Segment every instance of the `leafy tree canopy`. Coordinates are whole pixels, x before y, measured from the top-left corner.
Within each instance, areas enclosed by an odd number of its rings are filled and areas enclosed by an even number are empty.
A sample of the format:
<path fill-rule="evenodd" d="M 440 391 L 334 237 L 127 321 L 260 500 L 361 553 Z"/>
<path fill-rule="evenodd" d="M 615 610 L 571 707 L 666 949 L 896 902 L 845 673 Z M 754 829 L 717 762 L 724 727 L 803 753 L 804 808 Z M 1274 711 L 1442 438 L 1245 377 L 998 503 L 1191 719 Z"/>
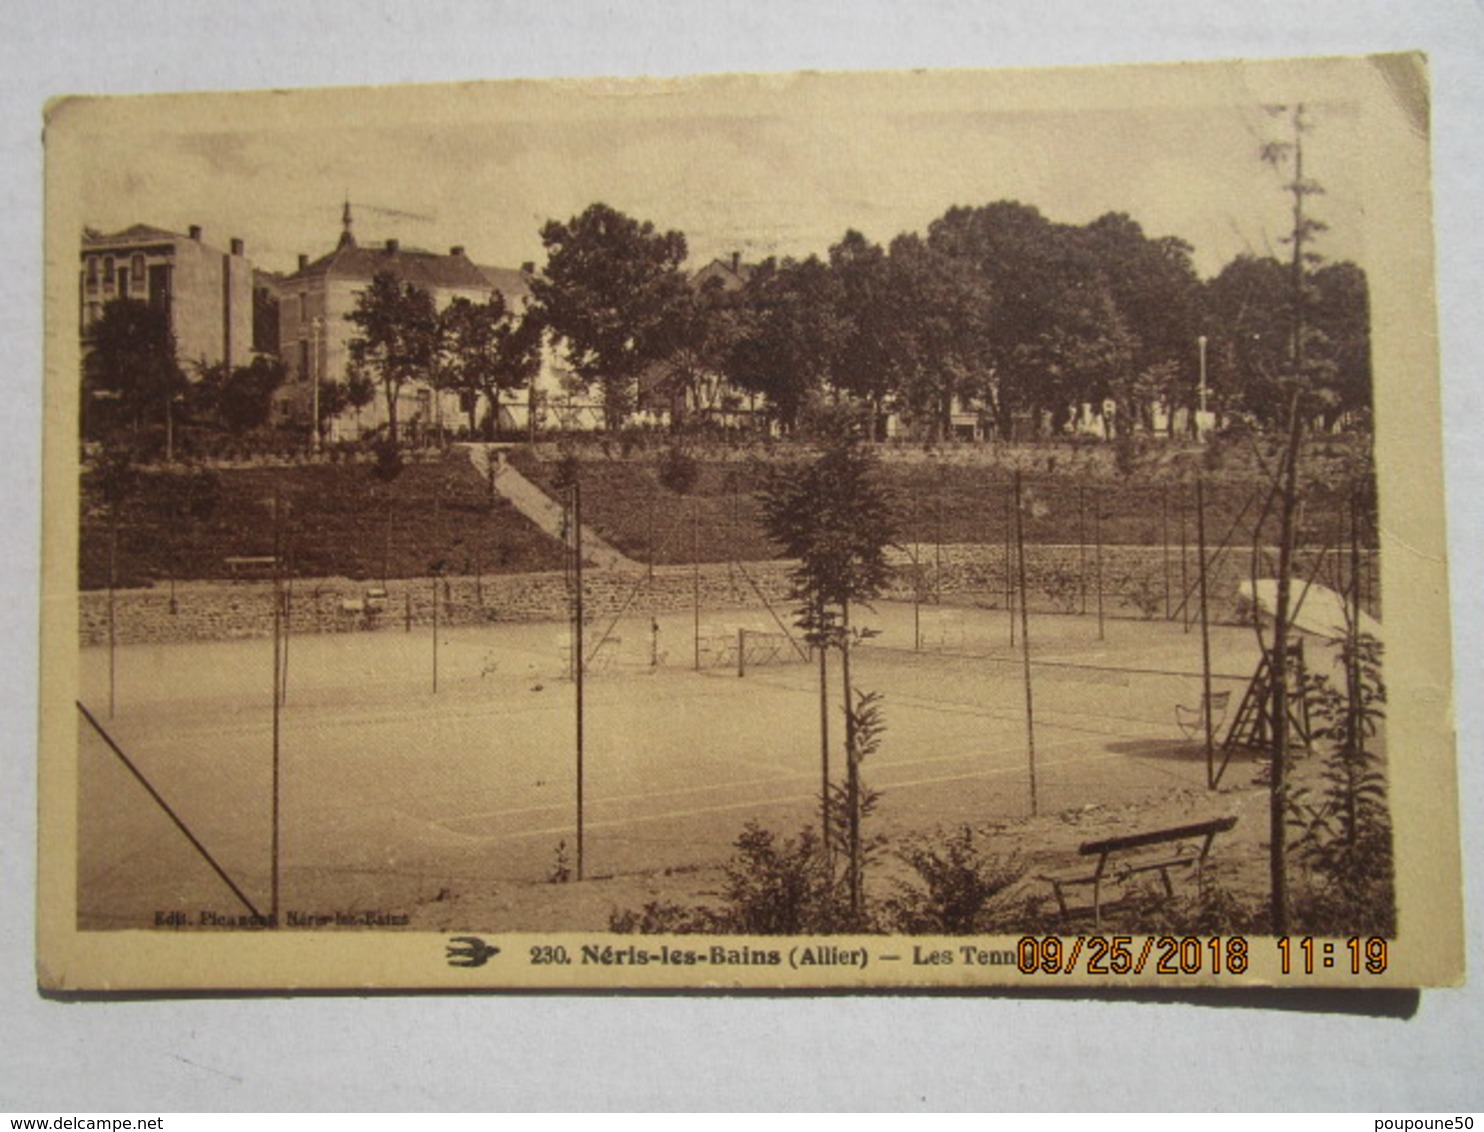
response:
<path fill-rule="evenodd" d="M 884 553 L 895 537 L 892 500 L 877 478 L 875 458 L 855 432 L 838 437 L 814 460 L 804 466 L 779 470 L 760 494 L 768 533 L 785 555 L 799 561 L 792 573 L 792 596 L 798 603 L 797 623 L 814 644 L 830 644 L 848 616 L 850 604 L 870 601 L 886 586 L 890 572 Z"/>
<path fill-rule="evenodd" d="M 522 314 L 510 308 L 501 294 L 496 292 L 481 304 L 459 296 L 441 313 L 444 383 L 465 395 L 471 434 L 476 431 L 479 395 L 486 397 L 491 405 L 490 427 L 496 427 L 495 411 L 501 393 L 523 389 L 539 372 L 543 327 L 533 312 Z"/>
<path fill-rule="evenodd" d="M 403 284 L 391 273 L 377 273 L 368 289 L 358 296 L 355 308 L 345 317 L 357 327 L 358 335 L 350 341 L 349 376 L 353 379 L 368 380 L 380 386 L 386 402 L 388 415 L 388 438 L 393 445 L 397 442 L 397 400 L 402 386 L 410 380 L 432 380 L 440 348 L 440 322 L 432 295 L 410 283 Z"/>
<path fill-rule="evenodd" d="M 84 427 L 87 434 L 97 436 L 125 420 L 137 426 L 146 415 L 157 409 L 163 416 L 170 401 L 185 389 L 187 381 L 177 358 L 176 344 L 167 310 L 135 299 L 118 299 L 108 302 L 84 335 L 83 383 L 84 393 Z M 117 412 L 108 412 L 103 406 L 109 405 Z"/>
<path fill-rule="evenodd" d="M 829 266 L 813 256 L 803 261 L 767 259 L 754 270 L 743 291 L 737 334 L 725 356 L 724 373 L 738 387 L 766 396 L 785 429 L 792 429 L 811 392 L 822 390 L 832 383 L 841 342 L 846 332 L 838 279 Z"/>
<path fill-rule="evenodd" d="M 262 426 L 269 420 L 273 396 L 286 378 L 286 369 L 279 359 L 259 354 L 250 365 L 230 368 L 223 364 L 208 367 L 203 373 L 201 383 L 197 391 L 197 400 L 206 410 L 214 415 L 232 432 L 239 433 Z"/>
<path fill-rule="evenodd" d="M 638 221 L 605 204 L 595 203 L 567 222 L 549 221 L 540 232 L 548 257 L 543 273 L 531 281 L 543 321 L 565 346 L 574 371 L 584 388 L 599 387 L 608 427 L 618 428 L 635 404 L 639 376 L 646 367 L 669 356 L 678 345 L 680 316 L 689 300 L 689 285 L 679 267 L 687 255 L 686 238 L 678 231 L 659 232 L 650 221 Z"/>

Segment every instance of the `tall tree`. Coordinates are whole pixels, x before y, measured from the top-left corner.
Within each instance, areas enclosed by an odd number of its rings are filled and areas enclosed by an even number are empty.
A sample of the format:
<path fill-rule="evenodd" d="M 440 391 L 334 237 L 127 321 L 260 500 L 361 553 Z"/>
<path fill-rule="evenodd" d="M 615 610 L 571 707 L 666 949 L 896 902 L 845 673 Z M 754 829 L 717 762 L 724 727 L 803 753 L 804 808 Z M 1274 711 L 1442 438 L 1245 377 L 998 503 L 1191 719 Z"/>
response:
<path fill-rule="evenodd" d="M 605 204 L 596 203 L 565 223 L 550 220 L 540 232 L 548 256 L 545 268 L 531 283 L 544 323 L 564 346 L 581 386 L 600 391 L 606 427 L 618 428 L 634 408 L 641 373 L 673 352 L 678 334 L 677 319 L 689 296 L 689 286 L 679 268 L 687 253 L 685 237 L 678 231 L 659 232 L 650 221 L 638 221 Z"/>
<path fill-rule="evenodd" d="M 1271 257 L 1238 256 L 1204 287 L 1206 330 L 1212 349 L 1213 382 L 1231 408 L 1248 411 L 1262 424 L 1280 425 L 1285 418 L 1294 350 L 1295 302 L 1303 304 L 1302 354 L 1311 397 L 1324 393 L 1323 401 L 1311 407 L 1330 424 L 1342 413 L 1369 410 L 1372 396 L 1368 286 L 1364 270 L 1349 262 L 1326 264 L 1310 258 L 1296 299 L 1292 266 Z"/>
<path fill-rule="evenodd" d="M 1292 199 L 1292 224 L 1283 241 L 1290 245 L 1287 366 L 1278 379 L 1286 403 L 1283 420 L 1286 438 L 1274 476 L 1274 487 L 1280 501 L 1276 597 L 1274 602 L 1271 659 L 1273 724 L 1269 815 L 1271 914 L 1273 934 L 1287 934 L 1290 921 L 1287 869 L 1289 800 L 1288 775 L 1293 739 L 1290 715 L 1290 668 L 1288 650 L 1292 624 L 1291 594 L 1297 536 L 1296 525 L 1300 502 L 1298 467 L 1305 424 L 1318 405 L 1329 399 L 1323 389 L 1334 368 L 1331 362 L 1310 355 L 1305 349 L 1310 335 L 1309 309 L 1312 301 L 1311 271 L 1321 258 L 1308 249 L 1325 225 L 1308 214 L 1308 200 L 1324 190 L 1304 172 L 1304 140 L 1311 128 L 1305 105 L 1269 107 L 1270 113 L 1287 117 L 1292 139 L 1268 143 L 1262 150 L 1262 159 L 1291 178 L 1282 186 Z"/>
<path fill-rule="evenodd" d="M 839 349 L 845 330 L 838 280 L 828 265 L 813 256 L 803 261 L 767 259 L 754 270 L 741 295 L 736 336 L 725 356 L 724 373 L 735 386 L 767 397 L 769 408 L 785 431 L 791 431 L 798 422 L 800 411 L 811 395 L 832 386 Z"/>
<path fill-rule="evenodd" d="M 671 353 L 651 371 L 659 403 L 670 410 L 672 427 L 681 428 L 688 413 L 715 407 L 729 353 L 741 334 L 744 323 L 740 292 L 728 292 L 718 279 L 712 278 L 698 288 L 693 288 L 676 305 Z"/>
<path fill-rule="evenodd" d="M 1250 413 L 1259 423 L 1280 424 L 1285 407 L 1281 376 L 1288 372 L 1291 359 L 1290 304 L 1291 277 L 1287 269 L 1274 258 L 1243 255 L 1234 259 L 1204 285 L 1205 332 L 1209 340 L 1212 381 L 1221 403 L 1229 410 Z"/>
<path fill-rule="evenodd" d="M 1199 330 L 1200 284 L 1191 259 L 1193 248 L 1174 237 L 1150 239 L 1137 222 L 1124 213 L 1108 213 L 1081 229 L 1080 237 L 1093 271 L 1106 287 L 1117 317 L 1127 336 L 1128 358 L 1113 391 L 1120 401 L 1120 415 L 1126 419 L 1135 415 L 1149 416 L 1148 397 L 1157 395 L 1169 408 L 1194 406 L 1196 341 Z"/>
<path fill-rule="evenodd" d="M 955 399 L 989 399 L 992 365 L 988 349 L 994 299 L 984 279 L 969 263 L 940 252 L 914 234 L 898 236 L 890 246 L 892 317 L 896 326 L 894 360 L 896 399 L 912 418 L 931 422 L 932 434 L 940 440 L 951 432 L 951 415 Z"/>
<path fill-rule="evenodd" d="M 356 326 L 359 334 L 350 341 L 348 375 L 353 380 L 369 380 L 380 386 L 387 408 L 389 443 L 398 444 L 398 400 L 402 389 L 409 380 L 433 382 L 440 349 L 440 323 L 433 296 L 413 284 L 401 282 L 394 274 L 384 272 L 376 274 L 369 288 L 357 297 L 356 306 L 345 317 Z"/>
<path fill-rule="evenodd" d="M 442 313 L 443 367 L 449 386 L 459 391 L 467 410 L 471 437 L 477 432 L 479 402 L 482 395 L 489 405 L 488 439 L 495 439 L 501 394 L 525 389 L 540 370 L 542 329 L 539 319 L 529 312 L 522 314 L 510 308 L 498 291 L 481 304 L 459 296 Z"/>
<path fill-rule="evenodd" d="M 851 910 L 859 928 L 863 906 L 861 817 L 864 795 L 860 779 L 860 763 L 869 751 L 873 734 L 859 729 L 863 714 L 873 728 L 880 726 L 872 696 L 862 701 L 851 681 L 852 608 L 879 595 L 890 577 L 884 549 L 895 539 L 891 498 L 879 482 L 873 454 L 860 442 L 859 429 L 846 430 L 814 460 L 802 467 L 784 469 L 769 480 L 761 496 L 768 533 L 785 555 L 797 561 L 791 572 L 791 597 L 796 603 L 796 622 L 815 649 L 839 651 L 845 713 L 846 781 L 845 801 Z M 831 825 L 829 789 L 822 796 L 826 832 Z"/>
<path fill-rule="evenodd" d="M 1076 230 L 1050 222 L 1033 207 L 1009 200 L 975 208 L 954 207 L 930 225 L 927 241 L 931 248 L 973 266 L 994 298 L 984 348 L 993 376 L 990 392 L 1002 433 L 1009 434 L 1015 415 L 1049 413 L 1055 425 L 1065 418 L 1072 399 L 1081 399 L 1089 392 L 1081 387 L 1089 372 L 1099 372 L 1095 359 L 1108 355 L 1108 343 L 1119 337 L 1121 329 L 1108 321 L 1117 312 L 1107 293 L 1106 282 L 1090 271 L 1088 254 Z"/>
<path fill-rule="evenodd" d="M 187 380 L 177 358 L 177 349 L 167 310 L 139 300 L 117 298 L 105 304 L 98 319 L 88 328 L 84 340 L 83 377 L 83 425 L 85 434 L 98 440 L 121 424 L 131 425 L 136 433 L 152 415 L 165 426 L 168 450 L 172 442 L 174 401 L 187 389 Z"/>
<path fill-rule="evenodd" d="M 869 435 L 876 438 L 886 402 L 902 384 L 902 367 L 911 347 L 904 337 L 903 308 L 895 301 L 889 261 L 884 250 L 853 229 L 829 250 L 829 264 L 836 281 L 839 323 L 836 355 L 832 365 L 835 388 L 856 398 L 869 409 Z"/>
<path fill-rule="evenodd" d="M 1328 425 L 1343 413 L 1368 413 L 1372 407 L 1372 383 L 1368 283 L 1364 271 L 1353 263 L 1339 262 L 1319 266 L 1312 274 L 1313 299 L 1310 314 L 1310 351 L 1322 351 L 1332 367 L 1328 375 L 1332 398 L 1322 411 Z"/>
<path fill-rule="evenodd" d="M 350 372 L 344 381 L 329 379 L 321 380 L 319 387 L 318 419 L 314 426 L 318 431 L 318 439 L 323 442 L 332 421 L 348 410 L 363 408 L 374 400 L 376 393 L 375 386 L 364 372 Z"/>

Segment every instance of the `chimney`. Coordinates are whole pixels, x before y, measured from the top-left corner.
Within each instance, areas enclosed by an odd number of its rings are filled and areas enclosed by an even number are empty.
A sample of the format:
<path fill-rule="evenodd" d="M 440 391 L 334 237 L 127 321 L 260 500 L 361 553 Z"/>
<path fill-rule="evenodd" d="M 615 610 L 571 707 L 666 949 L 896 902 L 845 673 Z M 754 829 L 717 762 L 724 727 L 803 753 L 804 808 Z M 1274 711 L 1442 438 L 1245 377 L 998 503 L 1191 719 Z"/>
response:
<path fill-rule="evenodd" d="M 235 256 L 243 256 L 245 249 L 244 241 L 239 238 L 231 238 L 230 245 L 231 254 Z"/>
<path fill-rule="evenodd" d="M 733 251 L 731 258 L 731 268 L 734 274 L 739 273 L 740 263 L 740 251 Z"/>
<path fill-rule="evenodd" d="M 202 227 L 199 225 L 191 225 L 188 230 L 189 238 L 196 241 L 200 241 L 202 237 Z"/>
<path fill-rule="evenodd" d="M 399 240 L 394 238 L 390 238 L 385 241 L 385 249 L 387 253 L 397 253 L 400 247 Z"/>
<path fill-rule="evenodd" d="M 449 255 L 452 257 L 462 257 L 465 253 L 465 247 L 462 245 L 455 245 L 450 248 Z"/>
<path fill-rule="evenodd" d="M 301 253 L 297 256 L 298 262 L 298 271 L 302 272 L 306 270 L 309 263 L 309 258 L 307 254 Z"/>

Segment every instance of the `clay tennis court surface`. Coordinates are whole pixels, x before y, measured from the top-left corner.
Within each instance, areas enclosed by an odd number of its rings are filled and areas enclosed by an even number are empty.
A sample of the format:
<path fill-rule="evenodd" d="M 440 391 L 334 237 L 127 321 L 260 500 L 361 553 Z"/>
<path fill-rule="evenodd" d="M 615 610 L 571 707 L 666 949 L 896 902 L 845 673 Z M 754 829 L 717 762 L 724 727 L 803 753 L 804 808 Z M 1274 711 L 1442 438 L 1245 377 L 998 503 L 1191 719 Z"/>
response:
<path fill-rule="evenodd" d="M 575 697 L 567 660 L 565 623 L 442 629 L 438 639 L 438 691 L 432 689 L 433 634 L 425 628 L 291 638 L 285 702 L 280 716 L 280 908 L 310 915 L 381 916 L 386 926 L 604 930 L 609 912 L 654 900 L 705 901 L 747 820 L 789 835 L 814 822 L 821 770 L 818 666 L 802 661 L 752 665 L 740 679 L 722 643 L 742 627 L 777 629 L 766 612 L 704 615 L 711 645 L 696 672 L 691 615 L 641 616 L 587 628 L 587 648 L 608 637 L 585 687 L 585 883 L 550 884 L 553 872 L 575 867 Z M 883 795 L 870 829 L 897 839 L 967 825 L 992 833 L 1032 862 L 1071 861 L 1080 840 L 1237 813 L 1239 827 L 1218 843 L 1218 856 L 1259 881 L 1265 861 L 1267 791 L 1253 786 L 1254 756 L 1236 754 L 1217 792 L 1207 792 L 1204 744 L 1178 728 L 1175 708 L 1201 702 L 1200 630 L 1176 622 L 1109 620 L 1100 641 L 1095 617 L 1032 616 L 1037 815 L 1032 819 L 1023 663 L 1004 611 L 923 609 L 883 603 L 861 620 L 880 633 L 853 653 L 855 686 L 883 694 L 887 733 L 862 774 Z M 81 701 L 257 907 L 270 904 L 272 825 L 272 641 L 119 647 L 113 719 L 108 718 L 107 650 L 82 650 Z M 243 915 L 245 909 L 94 730 L 78 717 L 79 927 L 157 927 L 160 913 Z M 1251 628 L 1212 628 L 1214 690 L 1232 689 L 1233 712 L 1259 655 Z M 831 664 L 831 739 L 835 769 L 842 767 L 837 665 Z M 1327 667 L 1330 651 L 1311 640 L 1310 668 Z"/>

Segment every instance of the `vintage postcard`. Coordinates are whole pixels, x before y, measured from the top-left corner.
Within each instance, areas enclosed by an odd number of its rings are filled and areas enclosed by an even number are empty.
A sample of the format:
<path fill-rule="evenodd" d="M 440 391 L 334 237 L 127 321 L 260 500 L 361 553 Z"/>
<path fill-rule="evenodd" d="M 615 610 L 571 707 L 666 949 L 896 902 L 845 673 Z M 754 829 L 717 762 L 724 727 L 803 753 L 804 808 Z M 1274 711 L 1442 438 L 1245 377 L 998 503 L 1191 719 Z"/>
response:
<path fill-rule="evenodd" d="M 1428 77 L 1421 56 L 1396 56 L 1046 71 L 778 75 L 56 99 L 46 118 L 47 361 L 38 982 L 48 991 L 296 988 L 810 989 L 1171 986 L 1420 987 L 1464 979 L 1430 198 Z"/>

